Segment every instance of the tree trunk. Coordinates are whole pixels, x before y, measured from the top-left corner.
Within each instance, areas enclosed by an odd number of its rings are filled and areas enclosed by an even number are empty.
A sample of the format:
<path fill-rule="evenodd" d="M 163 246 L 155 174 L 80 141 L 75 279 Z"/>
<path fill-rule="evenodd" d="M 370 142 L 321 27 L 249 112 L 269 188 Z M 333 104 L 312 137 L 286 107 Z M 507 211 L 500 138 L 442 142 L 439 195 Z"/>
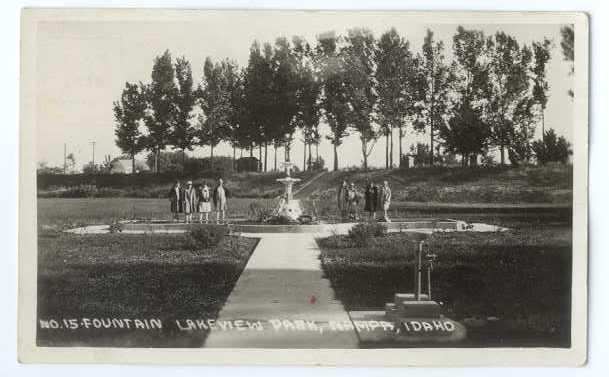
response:
<path fill-rule="evenodd" d="M 135 154 L 132 154 L 132 173 L 131 173 L 132 175 L 135 174 L 136 170 L 135 169 Z"/>
<path fill-rule="evenodd" d="M 338 160 L 337 145 L 335 144 L 333 144 L 334 154 L 334 164 L 333 169 L 334 171 L 338 171 Z"/>
<path fill-rule="evenodd" d="M 307 145 L 306 136 L 305 139 L 303 141 L 303 171 L 307 170 Z"/>
<path fill-rule="evenodd" d="M 277 146 L 275 142 L 274 145 L 274 171 L 277 171 Z"/>
<path fill-rule="evenodd" d="M 361 140 L 362 145 L 363 163 L 363 170 L 366 171 L 368 170 L 367 157 L 366 149 L 367 145 L 366 137 L 362 135 Z"/>
<path fill-rule="evenodd" d="M 210 170 L 213 171 L 214 164 L 213 163 L 214 152 L 214 148 L 213 144 L 210 144 Z"/>
<path fill-rule="evenodd" d="M 402 148 L 403 130 L 401 126 L 399 128 L 399 163 L 398 161 L 399 167 L 402 167 L 402 160 L 403 152 Z"/>
<path fill-rule="evenodd" d="M 309 143 L 308 146 L 308 168 L 310 171 L 312 163 L 313 162 L 312 159 L 311 144 L 313 143 Z"/>
<path fill-rule="evenodd" d="M 392 170 L 394 166 L 393 157 L 393 128 L 391 128 L 390 131 L 390 155 L 389 153 L 390 159 L 390 167 Z"/>
<path fill-rule="evenodd" d="M 233 144 L 233 158 L 232 165 L 233 171 L 236 170 L 236 148 Z"/>
<path fill-rule="evenodd" d="M 389 134 L 387 131 L 385 135 L 386 137 L 386 151 L 385 149 L 386 155 L 386 169 L 390 168 L 389 167 Z"/>
<path fill-rule="evenodd" d="M 157 175 L 159 172 L 159 152 L 160 154 L 159 148 L 156 148 L 154 154 L 155 154 L 154 171 Z"/>
<path fill-rule="evenodd" d="M 259 147 L 259 153 L 258 170 L 260 172 L 262 172 L 262 144 L 260 144 Z"/>
<path fill-rule="evenodd" d="M 316 163 L 319 164 L 319 143 L 317 143 L 316 146 Z"/>
<path fill-rule="evenodd" d="M 505 165 L 504 148 L 503 142 L 502 144 L 501 142 L 500 149 L 500 165 L 503 166 Z"/>
<path fill-rule="evenodd" d="M 264 147 L 264 171 L 266 174 L 267 170 L 267 163 L 268 157 L 267 159 L 268 149 L 268 144 L 265 140 Z"/>
<path fill-rule="evenodd" d="M 186 149 L 182 148 L 182 154 L 181 158 L 182 170 L 184 173 L 185 156 L 186 158 L 185 154 L 185 150 Z"/>
<path fill-rule="evenodd" d="M 250 157 L 254 157 L 254 146 L 252 145 L 250 145 Z"/>
<path fill-rule="evenodd" d="M 433 166 L 434 162 L 434 141 L 433 126 L 433 122 L 434 121 L 430 122 L 430 166 Z"/>
<path fill-rule="evenodd" d="M 543 142 L 543 137 L 545 133 L 545 119 L 544 112 L 544 108 L 542 105 L 541 115 L 542 135 L 541 139 Z"/>

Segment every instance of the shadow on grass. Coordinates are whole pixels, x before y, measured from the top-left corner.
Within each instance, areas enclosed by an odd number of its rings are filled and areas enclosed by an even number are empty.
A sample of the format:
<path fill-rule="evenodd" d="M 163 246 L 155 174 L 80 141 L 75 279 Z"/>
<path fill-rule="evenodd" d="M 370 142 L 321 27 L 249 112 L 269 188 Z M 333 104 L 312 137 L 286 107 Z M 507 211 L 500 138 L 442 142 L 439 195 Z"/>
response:
<path fill-rule="evenodd" d="M 208 335 L 207 331 L 186 332 L 179 329 L 175 320 L 190 319 L 214 319 L 231 291 L 256 243 L 254 239 L 239 239 L 227 236 L 217 247 L 201 250 L 181 250 L 184 244 L 183 236 L 142 236 L 112 235 L 86 236 L 62 235 L 54 238 L 39 237 L 38 320 L 57 320 L 62 328 L 44 329 L 39 326 L 37 340 L 38 346 L 152 347 L 201 347 Z M 91 320 L 95 319 L 144 320 L 158 319 L 162 324 L 162 328 L 97 328 L 85 325 L 84 318 Z M 62 320 L 77 319 L 78 329 L 69 329 Z"/>

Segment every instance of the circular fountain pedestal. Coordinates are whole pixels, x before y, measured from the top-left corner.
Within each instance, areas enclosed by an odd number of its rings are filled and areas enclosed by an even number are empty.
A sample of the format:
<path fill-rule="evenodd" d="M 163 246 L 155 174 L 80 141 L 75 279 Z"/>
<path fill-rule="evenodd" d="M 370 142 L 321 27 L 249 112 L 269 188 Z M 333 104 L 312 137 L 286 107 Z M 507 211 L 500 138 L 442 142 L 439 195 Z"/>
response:
<path fill-rule="evenodd" d="M 297 178 L 293 178 L 288 175 L 287 177 L 278 179 L 276 180 L 284 185 L 285 192 L 278 206 L 277 211 L 277 217 L 287 219 L 292 222 L 297 223 L 299 218 L 303 213 L 302 209 L 300 205 L 300 201 L 293 199 L 293 192 L 292 190 L 293 184 L 301 180 Z"/>

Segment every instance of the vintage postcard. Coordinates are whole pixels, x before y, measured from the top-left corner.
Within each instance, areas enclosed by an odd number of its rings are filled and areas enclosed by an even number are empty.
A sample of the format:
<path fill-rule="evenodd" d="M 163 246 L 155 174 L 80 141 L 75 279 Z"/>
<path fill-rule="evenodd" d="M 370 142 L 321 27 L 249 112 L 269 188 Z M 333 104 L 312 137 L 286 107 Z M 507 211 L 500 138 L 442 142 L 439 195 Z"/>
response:
<path fill-rule="evenodd" d="M 586 362 L 587 295 L 588 20 L 584 13 L 229 10 L 26 9 L 22 10 L 19 259 L 19 359 L 24 362 L 159 363 L 424 366 L 465 365 L 580 365 Z"/>

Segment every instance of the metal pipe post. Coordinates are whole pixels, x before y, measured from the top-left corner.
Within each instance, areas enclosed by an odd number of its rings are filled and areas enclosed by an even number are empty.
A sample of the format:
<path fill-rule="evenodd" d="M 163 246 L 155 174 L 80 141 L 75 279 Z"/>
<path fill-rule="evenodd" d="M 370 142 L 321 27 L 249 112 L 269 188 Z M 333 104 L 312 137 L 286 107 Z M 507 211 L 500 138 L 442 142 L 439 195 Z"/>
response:
<path fill-rule="evenodd" d="M 415 272 L 416 276 L 415 285 L 415 297 L 416 301 L 420 301 L 421 297 L 421 280 L 422 258 L 422 253 L 424 241 L 420 241 L 417 253 L 416 260 L 416 265 Z"/>

